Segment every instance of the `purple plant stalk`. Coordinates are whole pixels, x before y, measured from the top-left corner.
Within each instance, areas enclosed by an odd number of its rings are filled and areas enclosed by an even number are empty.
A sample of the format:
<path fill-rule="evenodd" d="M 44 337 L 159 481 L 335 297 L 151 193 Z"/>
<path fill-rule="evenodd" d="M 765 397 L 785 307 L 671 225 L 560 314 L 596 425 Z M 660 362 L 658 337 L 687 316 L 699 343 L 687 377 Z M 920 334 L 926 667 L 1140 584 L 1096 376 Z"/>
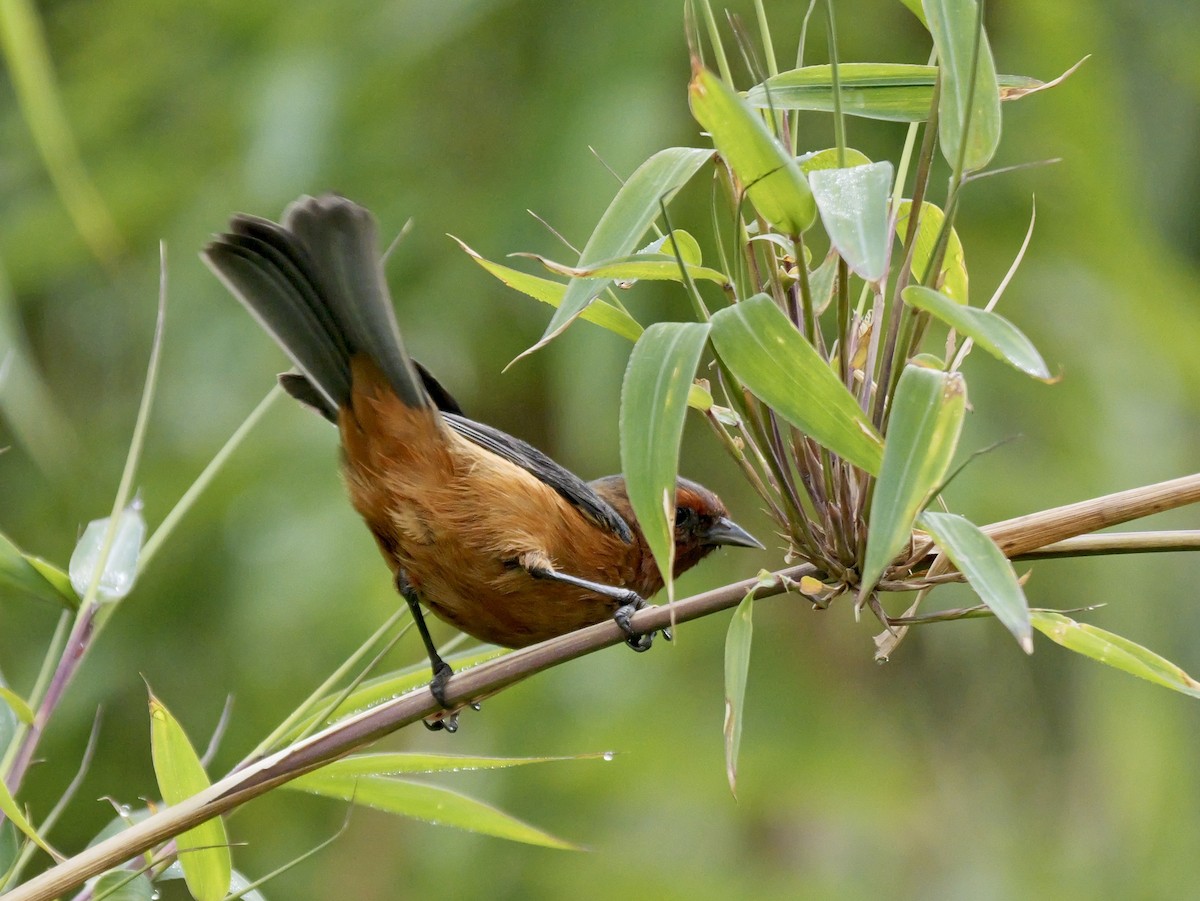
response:
<path fill-rule="evenodd" d="M 7 780 L 7 785 L 11 794 L 17 794 L 44 730 L 70 683 L 78 671 L 94 636 L 96 620 L 101 605 L 94 602 L 79 612 L 43 699 L 36 710 L 34 718 L 19 747 Z"/>

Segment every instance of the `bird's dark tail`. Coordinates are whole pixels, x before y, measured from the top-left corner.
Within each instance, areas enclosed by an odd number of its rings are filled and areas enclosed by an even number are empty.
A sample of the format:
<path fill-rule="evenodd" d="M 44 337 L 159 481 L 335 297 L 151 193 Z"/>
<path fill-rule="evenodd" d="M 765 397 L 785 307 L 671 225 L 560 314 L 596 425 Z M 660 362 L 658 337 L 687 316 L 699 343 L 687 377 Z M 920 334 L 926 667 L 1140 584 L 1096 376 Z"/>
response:
<path fill-rule="evenodd" d="M 316 198 L 304 197 L 287 207 L 281 223 L 241 214 L 231 220 L 229 232 L 218 236 L 202 251 L 205 262 L 286 352 L 301 374 L 281 377 L 285 390 L 336 422 L 338 409 L 351 405 L 351 357 L 360 354 L 368 356 L 384 374 L 398 396 L 410 407 L 432 405 L 418 369 L 404 350 L 379 258 L 375 222 L 368 210 L 336 194 Z"/>

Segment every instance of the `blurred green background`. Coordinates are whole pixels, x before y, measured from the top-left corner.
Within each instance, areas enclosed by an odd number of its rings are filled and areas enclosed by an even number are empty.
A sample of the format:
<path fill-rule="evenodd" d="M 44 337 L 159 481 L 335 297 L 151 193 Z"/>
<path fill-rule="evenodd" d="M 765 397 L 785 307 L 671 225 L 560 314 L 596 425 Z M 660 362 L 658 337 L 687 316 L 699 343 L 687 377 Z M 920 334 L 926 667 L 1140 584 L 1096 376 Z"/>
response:
<path fill-rule="evenodd" d="M 491 259 L 521 249 L 567 258 L 527 208 L 582 244 L 616 187 L 588 147 L 623 174 L 661 146 L 701 142 L 687 109 L 682 3 L 426 2 L 58 2 L 39 4 L 67 115 L 123 249 L 110 267 L 96 262 L 51 186 L 7 75 L 0 96 L 0 353 L 16 346 L 0 408 L 0 528 L 24 548 L 65 564 L 82 524 L 108 513 L 134 418 L 153 326 L 160 239 L 167 245 L 170 293 L 162 378 L 139 484 L 152 528 L 285 367 L 283 357 L 202 266 L 195 253 L 235 210 L 275 216 L 299 193 L 338 190 L 373 208 L 388 235 L 413 216 L 416 225 L 388 266 L 407 343 L 475 416 L 525 437 L 588 478 L 617 469 L 616 407 L 627 343 L 585 324 L 501 376 L 501 367 L 540 335 L 549 311 L 492 281 L 444 236 L 451 232 Z M 612 763 L 585 761 L 439 779 L 588 847 L 583 854 L 542 850 L 359 810 L 341 841 L 266 888 L 271 899 L 454 897 L 860 898 L 1186 897 L 1200 884 L 1200 706 L 1042 642 L 1029 660 L 997 623 L 977 620 L 919 630 L 885 667 L 872 662 L 874 623 L 856 624 L 846 603 L 821 614 L 786 596 L 758 604 L 738 800 L 730 798 L 721 757 L 723 616 L 688 626 L 647 656 L 612 650 L 554 670 L 489 701 L 454 737 L 411 728 L 387 745 L 487 755 L 619 751 Z M 959 222 L 977 301 L 988 297 L 1020 244 L 1035 194 L 1039 219 L 1033 246 L 1003 305 L 1064 378 L 1041 386 L 976 353 L 967 367 L 973 405 L 963 451 L 1020 436 L 969 466 L 947 496 L 979 523 L 1194 471 L 1200 456 L 1199 234 L 1200 8 L 1190 0 L 1119 4 L 1061 2 L 991 5 L 989 24 L 999 70 L 1050 79 L 1088 53 L 1093 56 L 1062 88 L 1008 106 L 998 166 L 1062 156 L 1062 163 L 977 182 Z M 48 734 L 25 796 L 40 817 L 73 772 L 96 706 L 105 709 L 100 749 L 77 803 L 53 838 L 61 848 L 78 849 L 112 816 L 103 794 L 131 803 L 154 794 L 143 676 L 202 744 L 232 694 L 234 718 L 213 771 L 228 769 L 399 603 L 371 540 L 342 495 L 332 430 L 295 404 L 278 403 L 186 520 L 110 625 Z M 1200 672 L 1200 560 L 1174 556 L 1038 564 L 1027 590 L 1036 606 L 1109 605 L 1087 617 Z M 335 831 L 345 812 L 332 802 L 276 793 L 232 817 L 238 867 L 262 874 Z M 842 60 L 925 62 L 928 38 L 899 2 L 838 2 Z M 31 601 L 0 598 L 0 667 L 17 688 L 27 690 L 56 615 Z M 766 538 L 770 527 L 707 431 L 691 424 L 683 469 L 718 490 L 740 520 Z M 686 577 L 682 590 L 708 588 L 780 563 L 777 553 L 725 553 Z M 902 127 L 849 120 L 849 141 L 876 158 L 897 155 Z M 627 301 L 643 321 L 688 314 L 682 294 L 640 285 Z M 782 62 L 792 57 L 804 4 L 767 2 Z M 708 235 L 707 189 L 681 196 L 677 225 Z M 801 139 L 806 150 L 831 144 L 830 119 L 813 117 Z M 808 61 L 824 59 L 824 25 L 815 25 Z M 1159 519 L 1195 526 L 1194 510 Z M 415 635 L 395 662 L 418 657 Z M 970 602 L 951 588 L 940 605 Z"/>

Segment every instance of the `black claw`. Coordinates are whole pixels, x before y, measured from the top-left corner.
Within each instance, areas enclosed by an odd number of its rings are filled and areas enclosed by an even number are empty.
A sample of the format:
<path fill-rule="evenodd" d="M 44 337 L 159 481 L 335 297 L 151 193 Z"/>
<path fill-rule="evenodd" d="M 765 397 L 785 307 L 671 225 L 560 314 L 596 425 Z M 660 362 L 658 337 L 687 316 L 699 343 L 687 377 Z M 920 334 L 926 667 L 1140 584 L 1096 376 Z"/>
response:
<path fill-rule="evenodd" d="M 458 730 L 458 715 L 455 711 L 433 719 L 422 720 L 424 726 L 430 731 L 445 731 L 452 734 Z"/>
<path fill-rule="evenodd" d="M 634 630 L 631 621 L 633 615 L 639 610 L 647 606 L 643 599 L 635 594 L 629 602 L 619 607 L 614 615 L 614 619 L 626 636 L 626 642 L 634 651 L 641 652 L 649 650 L 653 643 L 654 632 L 639 633 Z M 671 635 L 664 629 L 664 634 L 669 641 Z"/>
<path fill-rule="evenodd" d="M 644 633 L 633 636 L 626 639 L 626 644 L 635 651 L 640 653 L 647 651 L 651 648 L 653 641 L 654 633 Z"/>

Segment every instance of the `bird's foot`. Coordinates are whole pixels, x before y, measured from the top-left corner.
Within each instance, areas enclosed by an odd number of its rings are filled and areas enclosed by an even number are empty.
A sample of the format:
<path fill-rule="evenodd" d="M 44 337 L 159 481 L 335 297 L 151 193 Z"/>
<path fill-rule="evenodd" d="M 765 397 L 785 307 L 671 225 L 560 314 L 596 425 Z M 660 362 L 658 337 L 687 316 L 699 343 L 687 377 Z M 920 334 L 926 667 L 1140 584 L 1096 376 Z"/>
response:
<path fill-rule="evenodd" d="M 437 714 L 422 721 L 429 731 L 446 731 L 450 733 L 456 732 L 458 728 L 458 708 L 454 708 L 447 701 L 445 693 L 448 682 L 453 673 L 451 667 L 443 661 L 439 661 L 429 686 L 430 692 L 443 710 Z M 477 705 L 472 705 L 477 709 Z"/>
<path fill-rule="evenodd" d="M 634 651 L 641 652 L 649 650 L 652 645 L 655 631 L 640 633 L 634 630 L 632 623 L 632 617 L 638 611 L 650 605 L 636 593 L 630 592 L 628 600 L 614 613 L 614 619 L 626 636 L 626 642 Z M 672 636 L 669 630 L 663 628 L 662 633 L 665 640 L 672 641 Z"/>

